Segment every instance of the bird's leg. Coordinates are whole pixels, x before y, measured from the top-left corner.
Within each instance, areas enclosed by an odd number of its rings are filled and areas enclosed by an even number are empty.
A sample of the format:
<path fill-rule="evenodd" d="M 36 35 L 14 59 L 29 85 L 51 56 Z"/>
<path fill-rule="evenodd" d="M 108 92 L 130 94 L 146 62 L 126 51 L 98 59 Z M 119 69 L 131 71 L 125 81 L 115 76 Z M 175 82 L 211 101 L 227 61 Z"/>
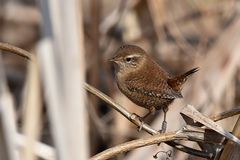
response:
<path fill-rule="evenodd" d="M 163 107 L 165 108 L 162 108 L 164 115 L 164 119 L 162 123 L 162 127 L 160 131 L 160 133 L 165 133 L 166 131 L 167 125 L 166 116 L 168 109 L 168 107 Z"/>
<path fill-rule="evenodd" d="M 155 112 L 155 108 L 153 107 L 151 107 L 148 111 L 148 113 L 147 113 L 143 116 L 139 118 L 139 119 L 141 123 L 139 127 L 138 128 L 139 133 L 142 129 L 144 122 L 145 119 L 150 115 Z"/>

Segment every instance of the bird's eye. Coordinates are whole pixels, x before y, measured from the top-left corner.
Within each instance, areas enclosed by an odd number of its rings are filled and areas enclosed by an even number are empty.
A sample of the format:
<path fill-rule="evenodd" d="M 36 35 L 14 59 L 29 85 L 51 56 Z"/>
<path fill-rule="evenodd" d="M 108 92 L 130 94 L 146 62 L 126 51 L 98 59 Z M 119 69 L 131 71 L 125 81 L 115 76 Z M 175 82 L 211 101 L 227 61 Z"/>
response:
<path fill-rule="evenodd" d="M 126 57 L 125 61 L 126 59 L 126 62 L 129 62 L 133 59 L 130 57 Z"/>

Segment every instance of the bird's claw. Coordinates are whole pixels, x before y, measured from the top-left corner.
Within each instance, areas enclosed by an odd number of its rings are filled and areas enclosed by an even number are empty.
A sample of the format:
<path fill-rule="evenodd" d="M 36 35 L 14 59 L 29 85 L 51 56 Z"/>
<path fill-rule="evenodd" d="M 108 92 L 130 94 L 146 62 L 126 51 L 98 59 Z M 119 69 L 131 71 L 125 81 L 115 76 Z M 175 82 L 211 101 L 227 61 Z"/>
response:
<path fill-rule="evenodd" d="M 133 120 L 137 118 L 138 118 L 138 119 L 141 123 L 138 127 L 138 131 L 139 133 L 142 129 L 144 124 L 143 118 L 134 113 L 133 112 L 130 118 Z"/>
<path fill-rule="evenodd" d="M 138 132 L 140 132 L 141 131 L 143 127 L 144 122 L 141 118 L 139 119 L 141 122 L 140 126 L 138 126 Z"/>

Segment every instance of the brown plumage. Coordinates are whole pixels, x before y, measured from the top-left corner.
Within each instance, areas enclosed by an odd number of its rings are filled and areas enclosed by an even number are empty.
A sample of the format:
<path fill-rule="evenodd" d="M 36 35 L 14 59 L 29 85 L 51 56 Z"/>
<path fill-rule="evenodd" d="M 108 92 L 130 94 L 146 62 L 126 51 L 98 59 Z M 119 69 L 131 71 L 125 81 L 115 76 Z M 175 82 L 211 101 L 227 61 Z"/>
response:
<path fill-rule="evenodd" d="M 172 76 L 162 69 L 144 50 L 139 47 L 132 45 L 124 45 L 117 50 L 115 57 L 110 60 L 115 62 L 115 68 L 116 74 L 117 84 L 121 92 L 124 94 L 132 101 L 136 104 L 149 110 L 149 113 L 145 115 L 142 119 L 146 118 L 149 114 L 158 110 L 163 109 L 164 113 L 164 121 L 162 127 L 162 132 L 165 132 L 166 128 L 166 114 L 169 104 L 171 104 L 175 98 L 182 98 L 181 90 L 184 83 L 190 75 L 198 71 L 198 68 L 191 69 L 191 70 L 181 75 L 177 76 Z"/>

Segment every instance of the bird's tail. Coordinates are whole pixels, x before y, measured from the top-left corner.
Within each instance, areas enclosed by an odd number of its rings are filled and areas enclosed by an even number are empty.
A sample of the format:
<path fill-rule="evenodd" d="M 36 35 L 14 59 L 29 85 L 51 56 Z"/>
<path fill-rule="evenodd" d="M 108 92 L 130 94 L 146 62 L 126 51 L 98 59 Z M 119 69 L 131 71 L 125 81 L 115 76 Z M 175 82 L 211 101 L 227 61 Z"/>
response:
<path fill-rule="evenodd" d="M 186 72 L 185 73 L 178 76 L 172 77 L 174 78 L 169 78 L 168 81 L 168 83 L 174 90 L 179 91 L 181 90 L 181 87 L 188 78 L 188 77 L 199 70 L 199 68 L 197 67 L 195 68 L 194 68 Z"/>

